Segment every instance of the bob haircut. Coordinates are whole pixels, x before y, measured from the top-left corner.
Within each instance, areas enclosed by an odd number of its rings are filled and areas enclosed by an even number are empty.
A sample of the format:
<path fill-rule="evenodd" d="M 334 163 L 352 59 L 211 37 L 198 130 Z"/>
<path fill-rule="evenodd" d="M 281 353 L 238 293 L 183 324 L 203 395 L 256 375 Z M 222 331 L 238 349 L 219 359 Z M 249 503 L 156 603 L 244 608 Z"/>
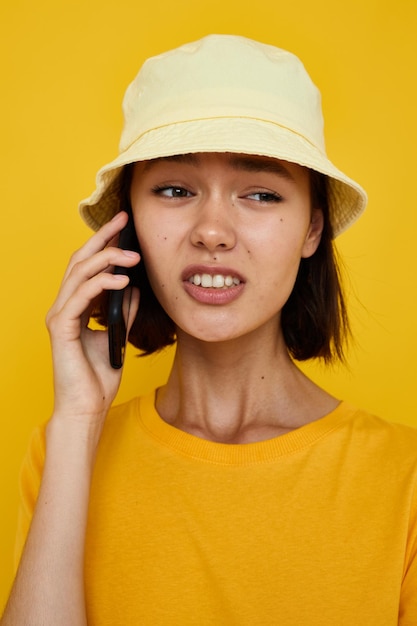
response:
<path fill-rule="evenodd" d="M 293 290 L 281 313 L 281 322 L 284 339 L 289 353 L 295 360 L 301 361 L 319 357 L 326 362 L 344 361 L 344 344 L 350 333 L 350 329 L 337 259 L 329 213 L 327 187 L 327 176 L 310 169 L 311 206 L 322 210 L 324 218 L 324 225 L 320 243 L 315 253 L 310 258 L 302 258 Z M 148 279 L 145 264 L 141 260 L 133 284 L 139 287 L 141 295 L 139 310 L 129 334 L 128 341 L 141 351 L 141 356 L 149 355 L 175 343 L 175 324 L 162 307 L 155 296 Z M 134 162 L 124 167 L 112 186 L 119 199 L 119 210 L 123 210 L 131 214 L 130 191 Z M 99 300 L 92 316 L 102 325 L 107 327 L 108 292 Z"/>

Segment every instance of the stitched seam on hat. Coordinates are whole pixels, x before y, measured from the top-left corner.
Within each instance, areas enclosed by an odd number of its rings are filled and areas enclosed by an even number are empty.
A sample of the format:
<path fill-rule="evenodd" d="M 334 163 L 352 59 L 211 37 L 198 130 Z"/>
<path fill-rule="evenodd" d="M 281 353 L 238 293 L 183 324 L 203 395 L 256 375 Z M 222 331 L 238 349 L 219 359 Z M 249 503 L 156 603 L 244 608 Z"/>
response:
<path fill-rule="evenodd" d="M 121 155 L 128 150 L 138 141 L 147 134 L 160 129 L 182 124 L 186 124 L 193 122 L 224 119 L 224 120 L 231 119 L 251 120 L 261 122 L 267 125 L 270 125 L 282 128 L 301 138 L 305 141 L 327 159 L 327 155 L 319 147 L 300 132 L 294 130 L 282 124 L 261 118 L 246 116 L 234 116 L 227 115 L 223 116 L 195 118 L 163 124 L 147 130 L 142 133 L 125 148 L 120 154 Z"/>

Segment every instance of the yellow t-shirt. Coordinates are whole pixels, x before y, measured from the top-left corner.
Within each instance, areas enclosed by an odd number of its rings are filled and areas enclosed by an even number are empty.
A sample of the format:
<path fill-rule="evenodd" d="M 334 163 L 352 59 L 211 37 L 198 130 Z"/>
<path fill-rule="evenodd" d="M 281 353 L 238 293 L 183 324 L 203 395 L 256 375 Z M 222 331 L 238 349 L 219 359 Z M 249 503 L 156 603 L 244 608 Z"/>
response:
<path fill-rule="evenodd" d="M 153 394 L 111 409 L 105 426 L 93 476 L 85 561 L 86 593 L 89 626 L 273 626 L 417 626 L 417 430 L 386 422 L 342 403 L 326 417 L 280 437 L 252 444 L 232 445 L 209 442 L 167 425 L 155 411 Z M 22 504 L 17 550 L 21 550 L 37 494 L 44 454 L 43 436 L 40 430 L 34 437 L 22 474 Z"/>

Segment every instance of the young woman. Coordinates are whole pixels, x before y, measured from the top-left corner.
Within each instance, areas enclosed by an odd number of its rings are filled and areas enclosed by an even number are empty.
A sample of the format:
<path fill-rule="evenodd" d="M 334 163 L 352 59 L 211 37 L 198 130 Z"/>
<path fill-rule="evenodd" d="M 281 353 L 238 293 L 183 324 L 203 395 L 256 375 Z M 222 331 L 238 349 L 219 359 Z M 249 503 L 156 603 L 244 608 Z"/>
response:
<path fill-rule="evenodd" d="M 210 36 L 147 61 L 125 95 L 125 123 L 119 156 L 99 172 L 96 192 L 80 205 L 82 216 L 97 232 L 71 259 L 59 293 L 46 319 L 51 336 L 55 382 L 55 409 L 46 427 L 35 434 L 23 472 L 21 521 L 19 530 L 22 558 L 2 624 L 105 625 L 340 625 L 410 626 L 417 623 L 417 434 L 413 429 L 384 422 L 329 395 L 301 373 L 294 361 L 312 358 L 341 359 L 348 325 L 332 240 L 361 214 L 367 200 L 363 189 L 332 165 L 325 153 L 319 95 L 299 60 L 288 52 L 237 36 Z M 107 332 L 87 328 L 92 315 L 107 323 L 107 293 L 125 290 L 133 267 L 138 273 L 126 291 L 124 310 L 130 341 L 148 355 L 176 341 L 176 357 L 167 383 L 152 394 L 112 408 L 122 372 L 109 364 Z M 131 218 L 140 243 L 140 251 L 117 248 L 118 235 Z M 112 273 L 117 265 L 126 273 Z"/>

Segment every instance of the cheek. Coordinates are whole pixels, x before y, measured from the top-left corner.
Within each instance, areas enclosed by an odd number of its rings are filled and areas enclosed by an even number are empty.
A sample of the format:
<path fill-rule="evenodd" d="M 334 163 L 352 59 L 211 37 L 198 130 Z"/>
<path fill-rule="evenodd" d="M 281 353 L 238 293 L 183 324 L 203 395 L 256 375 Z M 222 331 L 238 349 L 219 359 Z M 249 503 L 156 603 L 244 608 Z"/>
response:
<path fill-rule="evenodd" d="M 304 220 L 295 225 L 281 216 L 278 223 L 274 222 L 257 233 L 253 230 L 250 238 L 248 247 L 248 252 L 257 250 L 264 262 L 265 268 L 270 268 L 274 265 L 282 269 L 288 268 L 298 263 L 303 254 L 305 240 L 308 230 L 308 226 Z"/>
<path fill-rule="evenodd" d="M 173 248 L 174 241 L 172 236 L 167 229 L 161 229 L 160 224 L 155 224 L 143 219 L 137 230 L 143 259 L 150 284 L 158 300 L 163 300 L 164 294 L 173 280 L 172 274 L 173 264 L 172 260 L 175 255 Z"/>
<path fill-rule="evenodd" d="M 298 273 L 304 244 L 304 232 L 299 230 L 285 229 L 285 219 L 280 228 L 276 228 L 272 231 L 260 242 L 263 245 L 250 246 L 255 259 L 255 247 L 261 255 L 257 257 L 260 261 L 257 267 L 257 277 L 259 281 L 266 286 L 267 296 L 274 300 L 274 306 L 278 303 L 276 301 L 277 298 L 281 307 L 291 293 Z M 271 236 L 271 232 L 275 233 Z"/>
<path fill-rule="evenodd" d="M 143 207 L 138 207 L 134 215 L 135 226 L 143 253 L 150 257 L 160 250 L 162 251 L 166 248 L 172 247 L 181 236 L 181 224 L 172 219 L 169 213 L 158 212 L 152 205 L 146 209 Z"/>
<path fill-rule="evenodd" d="M 152 259 L 157 253 L 157 251 L 161 250 L 168 241 L 168 230 L 161 228 L 161 224 L 160 221 L 156 222 L 148 213 L 139 212 L 134 216 L 135 226 L 138 237 L 144 260 L 148 263 L 150 263 Z"/>

